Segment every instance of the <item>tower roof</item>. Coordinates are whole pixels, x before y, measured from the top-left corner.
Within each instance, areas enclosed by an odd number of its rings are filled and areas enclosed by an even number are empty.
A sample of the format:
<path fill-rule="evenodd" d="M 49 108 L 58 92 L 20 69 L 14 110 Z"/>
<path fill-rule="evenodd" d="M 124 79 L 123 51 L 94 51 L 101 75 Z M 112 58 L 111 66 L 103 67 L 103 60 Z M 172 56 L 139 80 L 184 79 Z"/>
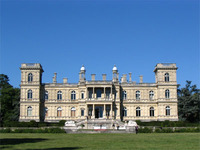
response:
<path fill-rule="evenodd" d="M 83 64 L 80 70 L 82 71 L 85 71 L 85 68 Z"/>
<path fill-rule="evenodd" d="M 118 70 L 115 64 L 112 70 L 115 71 L 117 71 Z"/>

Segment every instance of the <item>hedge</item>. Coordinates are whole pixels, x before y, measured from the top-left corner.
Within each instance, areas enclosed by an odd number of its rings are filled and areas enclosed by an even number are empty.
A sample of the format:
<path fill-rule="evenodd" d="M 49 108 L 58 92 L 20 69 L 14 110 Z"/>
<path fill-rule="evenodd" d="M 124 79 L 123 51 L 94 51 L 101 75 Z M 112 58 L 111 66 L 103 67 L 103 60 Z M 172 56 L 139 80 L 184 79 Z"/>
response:
<path fill-rule="evenodd" d="M 59 121 L 58 123 L 42 122 L 37 122 L 34 120 L 29 121 L 31 122 L 5 122 L 2 124 L 1 125 L 1 126 L 6 127 L 44 127 L 51 126 L 55 126 L 59 127 L 60 126 L 64 126 L 64 125 L 66 121 L 64 120 Z"/>
<path fill-rule="evenodd" d="M 167 120 L 163 121 L 159 121 L 143 122 L 139 121 L 141 120 L 136 120 L 137 124 L 140 126 L 152 126 L 167 127 L 198 127 L 199 125 L 199 123 L 193 123 L 181 121 L 171 121 Z"/>
<path fill-rule="evenodd" d="M 66 133 L 64 129 L 56 128 L 52 128 L 38 129 L 16 129 L 12 131 L 9 127 L 8 129 L 2 129 L 1 128 L 0 133 Z"/>

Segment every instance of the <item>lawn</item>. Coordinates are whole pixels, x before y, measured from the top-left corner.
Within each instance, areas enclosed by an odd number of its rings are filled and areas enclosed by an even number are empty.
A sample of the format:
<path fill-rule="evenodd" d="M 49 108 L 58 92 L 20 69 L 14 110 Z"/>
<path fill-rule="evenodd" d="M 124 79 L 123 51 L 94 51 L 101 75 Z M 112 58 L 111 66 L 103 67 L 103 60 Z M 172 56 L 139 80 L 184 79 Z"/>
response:
<path fill-rule="evenodd" d="M 188 149 L 195 150 L 200 149 L 200 133 L 162 133 L 134 134 L 51 134 L 45 133 L 47 134 L 21 133 L 16 133 L 14 134 L 10 133 L 5 134 L 0 134 L 1 143 L 0 148 L 5 150 L 8 149 L 22 150 L 24 149 L 28 150 L 32 149 L 36 150 L 40 149 L 49 150 L 53 150 L 76 149 L 115 149 L 113 150 L 120 149 L 127 149 L 131 150 L 138 149 L 142 150 L 143 149 L 154 150 L 158 149 L 161 150 L 174 150 L 178 149 L 183 150 L 190 150 Z"/>

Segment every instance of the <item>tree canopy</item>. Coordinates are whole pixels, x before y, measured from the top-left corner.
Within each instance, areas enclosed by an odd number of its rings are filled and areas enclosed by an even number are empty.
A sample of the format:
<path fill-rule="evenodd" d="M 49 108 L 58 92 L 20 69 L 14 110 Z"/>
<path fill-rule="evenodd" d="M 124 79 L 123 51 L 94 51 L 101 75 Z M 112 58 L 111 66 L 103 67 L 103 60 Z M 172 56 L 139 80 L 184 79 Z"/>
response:
<path fill-rule="evenodd" d="M 199 120 L 200 114 L 199 110 L 200 106 L 200 90 L 196 88 L 198 87 L 195 85 L 191 85 L 192 82 L 190 81 L 186 81 L 186 84 L 184 88 L 178 89 L 178 105 L 179 119 L 185 121 L 194 122 L 198 122 Z"/>
<path fill-rule="evenodd" d="M 20 93 L 20 89 L 18 88 L 13 88 L 13 86 L 9 84 L 9 79 L 7 75 L 1 74 L 0 75 L 0 120 L 1 124 L 6 122 L 13 121 L 18 121 L 19 117 L 19 109 Z"/>

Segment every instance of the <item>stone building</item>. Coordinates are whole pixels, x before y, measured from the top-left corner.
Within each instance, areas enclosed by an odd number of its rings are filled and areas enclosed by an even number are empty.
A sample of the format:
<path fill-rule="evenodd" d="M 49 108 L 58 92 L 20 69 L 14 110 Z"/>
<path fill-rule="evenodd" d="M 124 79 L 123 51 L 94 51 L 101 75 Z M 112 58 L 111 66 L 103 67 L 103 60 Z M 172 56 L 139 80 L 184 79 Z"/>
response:
<path fill-rule="evenodd" d="M 67 78 L 63 78 L 63 83 L 57 83 L 57 74 L 54 72 L 53 83 L 42 83 L 42 77 L 43 69 L 41 65 L 37 63 L 28 63 L 26 64 L 21 64 L 21 80 L 20 117 L 20 121 L 28 121 L 32 120 L 50 122 L 56 122 L 62 120 L 72 120 L 76 121 L 85 120 L 117 120 L 126 121 L 130 120 L 153 121 L 158 121 L 171 120 L 176 121 L 178 120 L 177 99 L 177 88 L 176 71 L 177 69 L 176 64 L 168 63 L 160 63 L 156 65 L 154 70 L 156 79 L 155 83 L 143 83 L 143 77 L 140 75 L 140 83 L 137 83 L 131 79 L 131 72 L 128 77 L 125 73 L 120 80 L 118 70 L 116 66 L 113 67 L 112 72 L 112 80 L 106 80 L 106 74 L 102 74 L 102 80 L 95 80 L 95 74 L 92 74 L 92 80 L 86 80 L 85 76 L 86 70 L 84 66 L 81 67 L 79 74 L 79 82 L 75 84 L 68 83 Z"/>

